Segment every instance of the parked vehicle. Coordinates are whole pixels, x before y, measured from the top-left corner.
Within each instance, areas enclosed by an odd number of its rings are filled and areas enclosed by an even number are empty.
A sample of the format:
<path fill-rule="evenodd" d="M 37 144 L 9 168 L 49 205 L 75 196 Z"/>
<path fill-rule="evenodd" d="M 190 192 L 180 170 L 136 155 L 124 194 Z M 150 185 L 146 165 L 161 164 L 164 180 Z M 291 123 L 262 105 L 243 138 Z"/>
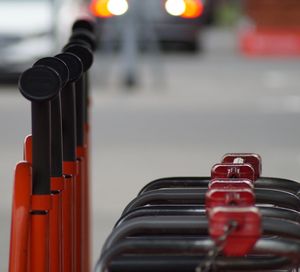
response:
<path fill-rule="evenodd" d="M 90 7 L 91 12 L 98 18 L 98 30 L 99 36 L 104 43 L 109 42 L 118 42 L 122 28 L 118 27 L 118 22 L 123 21 L 117 17 L 122 17 L 127 15 L 134 9 L 134 15 L 132 11 L 130 16 L 137 16 L 138 26 L 140 32 L 140 40 L 142 40 L 147 28 L 146 24 L 151 24 L 157 39 L 160 43 L 169 44 L 183 44 L 194 51 L 198 48 L 199 32 L 203 23 L 211 10 L 210 7 L 213 1 L 203 0 L 116 0 L 92 0 Z"/>
<path fill-rule="evenodd" d="M 0 0 L 0 75 L 15 75 L 20 73 L 37 59 L 44 56 L 50 55 L 58 50 L 69 34 L 65 29 L 70 29 L 71 24 L 79 13 L 81 9 L 81 1 L 76 0 Z"/>

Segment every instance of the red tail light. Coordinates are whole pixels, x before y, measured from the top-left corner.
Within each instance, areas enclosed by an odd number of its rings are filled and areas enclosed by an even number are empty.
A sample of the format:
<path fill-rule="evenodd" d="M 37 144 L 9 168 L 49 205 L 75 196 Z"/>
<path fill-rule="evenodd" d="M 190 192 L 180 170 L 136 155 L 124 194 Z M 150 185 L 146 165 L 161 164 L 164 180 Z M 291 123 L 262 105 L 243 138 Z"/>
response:
<path fill-rule="evenodd" d="M 92 0 L 91 4 L 90 5 L 90 10 L 93 15 L 97 17 L 101 17 L 105 18 L 112 17 L 113 15 L 108 9 L 108 4 L 109 0 Z"/>
<path fill-rule="evenodd" d="M 165 3 L 165 8 L 167 12 L 168 13 L 173 16 L 179 16 L 183 18 L 192 19 L 199 17 L 202 15 L 204 9 L 204 5 L 202 1 L 203 0 L 167 0 Z"/>
<path fill-rule="evenodd" d="M 97 17 L 108 18 L 106 17 L 118 16 L 122 15 L 126 13 L 128 9 L 128 4 L 127 0 L 92 0 L 91 4 L 90 5 L 90 10 L 93 15 Z"/>
<path fill-rule="evenodd" d="M 186 7 L 185 11 L 181 16 L 181 17 L 191 19 L 199 17 L 203 14 L 204 8 L 204 6 L 201 0 L 185 0 Z"/>

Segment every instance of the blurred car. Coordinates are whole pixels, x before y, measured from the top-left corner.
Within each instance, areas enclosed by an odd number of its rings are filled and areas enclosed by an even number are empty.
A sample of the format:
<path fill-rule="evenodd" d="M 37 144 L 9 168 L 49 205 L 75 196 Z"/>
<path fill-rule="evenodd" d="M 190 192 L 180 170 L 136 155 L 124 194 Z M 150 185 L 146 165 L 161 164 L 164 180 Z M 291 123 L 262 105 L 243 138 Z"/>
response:
<path fill-rule="evenodd" d="M 18 74 L 31 65 L 36 59 L 57 53 L 59 49 L 66 40 L 67 34 L 65 29 L 69 30 L 72 23 L 75 18 L 80 11 L 81 7 L 81 1 L 75 0 L 0 0 L 0 75 L 5 76 Z"/>
<path fill-rule="evenodd" d="M 146 20 L 145 17 L 151 21 L 157 39 L 160 43 L 167 44 L 183 44 L 191 50 L 197 50 L 198 46 L 199 34 L 201 27 L 205 21 L 210 15 L 212 8 L 213 0 L 92 0 L 90 6 L 91 13 L 98 18 L 98 32 L 102 42 L 107 43 L 109 38 L 112 41 L 118 41 L 120 34 L 116 29 L 117 21 L 120 21 L 118 17 L 126 16 L 130 11 L 130 9 L 134 9 L 137 17 L 139 17 L 138 26 L 142 31 L 146 29 L 144 25 Z"/>

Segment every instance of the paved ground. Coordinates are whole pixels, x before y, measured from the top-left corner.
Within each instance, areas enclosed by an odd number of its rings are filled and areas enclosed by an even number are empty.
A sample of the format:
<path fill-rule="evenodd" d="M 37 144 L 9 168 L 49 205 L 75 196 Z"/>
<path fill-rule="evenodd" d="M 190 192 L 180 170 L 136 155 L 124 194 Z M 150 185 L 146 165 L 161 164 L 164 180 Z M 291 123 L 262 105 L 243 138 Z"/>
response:
<path fill-rule="evenodd" d="M 299 59 L 263 59 L 246 59 L 235 54 L 234 33 L 213 31 L 205 36 L 207 49 L 205 54 L 192 55 L 180 54 L 169 54 L 162 56 L 159 66 L 151 66 L 152 58 L 144 56 L 140 61 L 141 86 L 132 92 L 124 91 L 119 85 L 120 61 L 117 57 L 99 55 L 94 70 L 92 115 L 93 133 L 93 171 L 92 175 L 93 185 L 93 264 L 98 255 L 104 239 L 125 206 L 147 182 L 159 177 L 181 175 L 208 175 L 210 167 L 226 152 L 258 152 L 263 156 L 263 175 L 277 176 L 295 179 L 300 179 L 300 98 Z M 0 200 L 0 266 L 2 272 L 7 270 L 9 239 L 11 192 L 14 165 L 22 157 L 22 140 L 29 130 L 29 106 L 12 87 L 2 86 L 0 94 L 0 151 L 0 175 L 1 179 L 0 190 L 2 194 Z M 153 77 L 157 72 L 162 75 L 163 80 L 158 82 Z"/>

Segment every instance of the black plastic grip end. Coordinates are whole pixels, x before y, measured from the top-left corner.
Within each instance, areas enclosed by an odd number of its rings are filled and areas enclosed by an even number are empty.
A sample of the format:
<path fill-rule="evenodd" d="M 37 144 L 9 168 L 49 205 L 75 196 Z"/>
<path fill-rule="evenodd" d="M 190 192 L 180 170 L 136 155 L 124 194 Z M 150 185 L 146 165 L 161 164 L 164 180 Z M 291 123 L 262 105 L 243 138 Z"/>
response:
<path fill-rule="evenodd" d="M 58 58 L 54 57 L 47 57 L 40 59 L 32 66 L 47 66 L 53 69 L 58 73 L 60 77 L 62 82 L 62 86 L 64 86 L 69 80 L 69 70 L 67 66 L 63 61 Z"/>
<path fill-rule="evenodd" d="M 55 56 L 56 57 L 63 61 L 67 66 L 69 70 L 69 82 L 74 82 L 81 78 L 81 77 L 83 73 L 83 65 L 81 59 L 76 55 L 72 53 L 68 52 L 64 53 L 62 53 Z"/>
<path fill-rule="evenodd" d="M 91 32 L 95 32 L 95 22 L 92 18 L 88 18 L 86 19 L 79 19 L 75 21 L 72 27 L 72 29 L 73 31 L 77 29 L 83 29 L 87 30 Z"/>
<path fill-rule="evenodd" d="M 69 43 L 64 47 L 63 51 L 66 52 L 72 53 L 79 57 L 82 62 L 83 66 L 83 71 L 85 72 L 92 66 L 93 62 L 93 54 L 90 48 L 79 43 L 75 43 L 77 42 L 73 43 Z"/>
<path fill-rule="evenodd" d="M 52 68 L 45 66 L 34 66 L 23 73 L 19 80 L 19 88 L 24 97 L 31 101 L 32 115 L 32 193 L 38 195 L 43 195 L 50 194 L 50 135 L 51 131 L 50 126 L 50 101 L 56 97 L 57 97 L 62 86 L 62 82 L 58 73 Z"/>
<path fill-rule="evenodd" d="M 33 102 L 40 102 L 49 101 L 56 97 L 60 90 L 62 85 L 62 81 L 58 73 L 53 69 L 49 67 L 43 66 L 36 66 L 29 69 L 22 73 L 19 79 L 19 89 L 23 96 L 27 99 Z"/>
<path fill-rule="evenodd" d="M 78 29 L 73 32 L 69 40 L 71 42 L 79 42 L 83 41 L 83 42 L 87 43 L 92 50 L 93 51 L 95 50 L 97 45 L 96 44 L 96 39 L 94 35 L 90 32 L 84 29 Z"/>

